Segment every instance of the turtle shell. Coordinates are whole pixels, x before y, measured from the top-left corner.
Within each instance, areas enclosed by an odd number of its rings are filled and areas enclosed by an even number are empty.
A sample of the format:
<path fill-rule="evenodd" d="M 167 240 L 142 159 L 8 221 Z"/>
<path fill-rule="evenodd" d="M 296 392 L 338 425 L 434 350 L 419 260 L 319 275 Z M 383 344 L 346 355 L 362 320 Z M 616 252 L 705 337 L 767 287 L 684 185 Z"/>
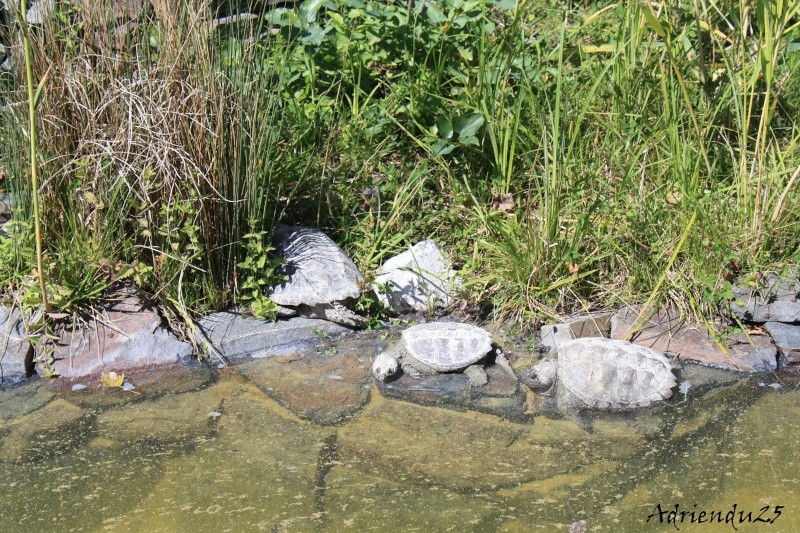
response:
<path fill-rule="evenodd" d="M 402 332 L 402 338 L 406 349 L 413 357 L 440 372 L 452 371 L 462 369 L 476 362 L 488 354 L 491 349 L 491 335 L 481 328 L 472 325 L 457 323 L 435 322 L 413 326 Z"/>
<path fill-rule="evenodd" d="M 356 266 L 330 238 L 320 231 L 298 226 L 278 226 L 273 239 L 276 250 L 287 262 L 278 271 L 288 279 L 271 290 L 270 297 L 276 304 L 286 306 L 313 305 L 344 301 L 356 298 L 360 295 L 360 284 L 364 280 Z"/>
<path fill-rule="evenodd" d="M 671 364 L 665 356 L 651 349 L 623 341 L 604 338 L 582 338 L 563 343 L 558 349 L 558 377 L 560 384 L 589 407 L 627 409 L 646 406 L 669 398 L 676 383 Z"/>

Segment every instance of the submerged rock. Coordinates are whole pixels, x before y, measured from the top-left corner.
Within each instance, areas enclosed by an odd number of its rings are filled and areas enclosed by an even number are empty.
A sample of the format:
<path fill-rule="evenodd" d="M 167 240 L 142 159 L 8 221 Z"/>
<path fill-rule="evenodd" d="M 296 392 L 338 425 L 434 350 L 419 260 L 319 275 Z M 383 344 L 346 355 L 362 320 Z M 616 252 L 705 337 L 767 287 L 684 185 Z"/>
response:
<path fill-rule="evenodd" d="M 201 319 L 198 324 L 214 347 L 227 359 L 237 361 L 274 356 L 287 355 L 297 352 L 312 350 L 325 340 L 334 340 L 352 331 L 329 321 L 299 317 L 275 322 L 265 321 L 236 312 L 226 311 L 211 314 Z"/>
<path fill-rule="evenodd" d="M 424 312 L 449 306 L 453 300 L 451 295 L 458 283 L 454 272 L 450 267 L 450 261 L 442 253 L 438 244 L 431 240 L 425 240 L 415 245 L 408 250 L 387 260 L 378 271 L 373 284 L 373 290 L 380 301 L 397 314 L 412 312 Z"/>
<path fill-rule="evenodd" d="M 277 253 L 287 261 L 278 271 L 288 279 L 273 288 L 270 293 L 270 298 L 280 306 L 294 308 L 303 316 L 324 319 L 350 327 L 360 327 L 366 324 L 366 319 L 348 310 L 346 305 L 360 296 L 363 277 L 356 266 L 333 240 L 320 231 L 299 226 L 279 226 L 273 238 Z"/>
<path fill-rule="evenodd" d="M 127 290 L 118 292 L 115 300 L 102 311 L 100 316 L 92 319 L 85 325 L 80 325 L 74 332 L 72 324 L 64 325 L 59 332 L 59 338 L 55 344 L 53 370 L 60 376 L 72 380 L 92 374 L 111 371 L 122 371 L 168 365 L 174 365 L 191 358 L 193 351 L 189 344 L 180 341 L 162 325 L 162 319 L 153 305 L 145 301 L 132 291 Z"/>
<path fill-rule="evenodd" d="M 192 455 L 166 454 L 154 486 L 148 486 L 146 496 L 133 506 L 123 500 L 116 508 L 122 510 L 115 523 L 133 531 L 223 531 L 232 529 L 239 531 L 314 531 L 321 503 L 316 495 L 324 492 L 325 476 L 320 467 L 321 450 L 332 440 L 333 432 L 295 419 L 253 385 L 244 383 L 242 378 L 230 372 L 225 372 L 219 384 L 208 390 L 222 400 L 221 416 L 216 418 L 213 438 L 196 437 Z M 196 421 L 202 426 L 209 417 L 198 410 Z"/>
<path fill-rule="evenodd" d="M 33 364 L 32 357 L 33 353 L 31 344 L 27 336 L 19 308 L 10 308 L 0 304 L 0 386 L 10 384 L 17 383 L 29 375 L 32 370 Z"/>
<path fill-rule="evenodd" d="M 372 403 L 358 418 L 339 430 L 339 460 L 384 478 L 404 480 L 456 490 L 473 491 L 513 487 L 529 481 L 548 478 L 569 472 L 602 458 L 615 459 L 633 454 L 641 441 L 629 424 L 619 426 L 610 434 L 603 428 L 591 436 L 571 422 L 540 417 L 532 424 L 520 424 L 473 412 L 464 413 L 421 406 L 405 402 L 378 401 Z"/>
<path fill-rule="evenodd" d="M 88 435 L 87 426 L 91 423 L 86 412 L 63 399 L 58 398 L 38 409 L 1 427 L 5 435 L 0 442 L 0 462 L 25 462 L 38 460 L 48 456 L 67 452 L 84 441 Z"/>
<path fill-rule="evenodd" d="M 296 416 L 324 425 L 340 423 L 347 416 L 361 409 L 369 398 L 370 368 L 374 355 L 384 348 L 381 343 L 365 339 L 348 339 L 336 345 L 334 353 L 300 353 L 254 361 L 235 367 L 235 369 Z"/>
<path fill-rule="evenodd" d="M 724 352 L 704 324 L 681 317 L 677 310 L 658 310 L 647 320 L 641 321 L 641 326 L 630 340 L 634 343 L 676 357 L 682 361 L 691 361 L 714 367 L 745 372 L 768 372 L 777 369 L 776 349 L 768 337 L 761 335 L 748 335 L 741 333 L 724 336 L 719 340 L 725 347 Z M 623 308 L 615 314 L 612 320 L 611 338 L 626 340 L 632 329 L 640 323 L 639 309 Z"/>

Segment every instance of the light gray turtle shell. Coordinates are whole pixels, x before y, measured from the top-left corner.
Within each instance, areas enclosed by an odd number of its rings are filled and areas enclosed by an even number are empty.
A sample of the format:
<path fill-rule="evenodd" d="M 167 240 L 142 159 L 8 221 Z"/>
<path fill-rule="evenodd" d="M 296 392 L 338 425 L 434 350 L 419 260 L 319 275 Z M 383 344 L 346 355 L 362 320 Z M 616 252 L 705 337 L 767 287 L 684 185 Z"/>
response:
<path fill-rule="evenodd" d="M 462 369 L 476 362 L 487 355 L 491 350 L 491 335 L 483 329 L 473 325 L 457 323 L 434 322 L 412 326 L 402 333 L 402 337 L 406 350 L 416 359 L 440 372 L 446 372 Z"/>
<path fill-rule="evenodd" d="M 561 344 L 558 348 L 558 374 L 559 384 L 589 407 L 620 409 L 644 407 L 669 398 L 676 383 L 671 364 L 665 356 L 651 349 L 623 341 L 597 337 L 578 339 Z"/>
<path fill-rule="evenodd" d="M 320 231 L 299 226 L 279 226 L 276 231 L 273 240 L 277 250 L 286 260 L 286 264 L 280 269 L 280 273 L 286 275 L 288 280 L 273 288 L 269 297 L 278 305 L 291 306 L 324 304 L 358 298 L 360 294 L 360 285 L 363 281 L 363 277 L 356 266 L 333 240 Z"/>

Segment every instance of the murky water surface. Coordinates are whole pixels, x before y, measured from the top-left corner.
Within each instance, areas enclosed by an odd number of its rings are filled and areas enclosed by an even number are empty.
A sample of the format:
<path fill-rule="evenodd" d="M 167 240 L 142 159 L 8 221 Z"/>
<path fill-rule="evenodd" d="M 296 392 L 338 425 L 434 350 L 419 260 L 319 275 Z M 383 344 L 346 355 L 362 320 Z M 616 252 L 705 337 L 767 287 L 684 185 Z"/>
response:
<path fill-rule="evenodd" d="M 537 414 L 525 425 L 480 413 L 429 407 L 383 398 L 374 389 L 366 408 L 339 426 L 320 426 L 298 419 L 232 370 L 180 394 L 146 395 L 118 391 L 86 395 L 53 395 L 39 383 L 0 393 L 0 529 L 12 531 L 567 531 L 569 524 L 584 520 L 588 531 L 800 531 L 800 391 L 797 380 L 784 379 L 780 388 L 768 387 L 776 378 L 757 378 L 698 391 L 696 387 L 659 410 L 633 416 L 616 415 L 575 421 Z"/>

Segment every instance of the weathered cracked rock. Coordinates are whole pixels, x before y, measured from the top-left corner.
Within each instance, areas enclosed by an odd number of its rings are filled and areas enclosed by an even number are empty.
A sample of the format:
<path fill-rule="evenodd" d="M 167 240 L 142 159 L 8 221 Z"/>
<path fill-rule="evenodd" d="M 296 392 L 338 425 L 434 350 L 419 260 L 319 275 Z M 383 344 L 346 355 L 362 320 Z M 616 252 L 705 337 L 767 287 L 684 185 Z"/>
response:
<path fill-rule="evenodd" d="M 19 308 L 9 308 L 4 305 L 0 305 L 0 386 L 19 382 L 32 372 L 33 366 L 32 358 L 33 354 L 31 344 L 27 336 Z"/>
<path fill-rule="evenodd" d="M 675 357 L 682 361 L 692 361 L 697 363 L 724 369 L 746 372 L 768 372 L 777 369 L 777 350 L 766 335 L 728 334 L 719 341 L 725 345 L 725 352 L 717 344 L 705 324 L 682 318 L 676 310 L 659 310 L 645 322 L 630 340 L 632 342 Z M 611 338 L 627 340 L 630 332 L 639 320 L 639 311 L 633 308 L 623 308 L 612 317 Z"/>
<path fill-rule="evenodd" d="M 439 246 L 432 240 L 425 240 L 415 245 L 408 250 L 387 260 L 378 271 L 373 286 L 373 290 L 380 301 L 387 307 L 399 314 L 409 312 L 424 312 L 449 306 L 453 300 L 451 295 L 458 283 L 454 272 L 450 267 L 450 261 L 443 255 Z"/>
<path fill-rule="evenodd" d="M 296 416 L 324 425 L 339 423 L 347 416 L 361 409 L 368 400 L 372 358 L 385 347 L 380 342 L 357 339 L 347 339 L 332 349 L 336 353 L 296 353 L 291 355 L 258 360 L 235 367 L 240 373 Z"/>
<path fill-rule="evenodd" d="M 594 313 L 586 315 L 581 315 L 567 318 L 564 322 L 542 326 L 541 331 L 541 341 L 542 345 L 550 347 L 559 347 L 562 343 L 579 338 L 590 337 L 609 337 L 611 326 L 611 318 L 614 313 Z"/>
<path fill-rule="evenodd" d="M 88 434 L 87 428 L 90 422 L 83 410 L 60 398 L 54 400 L 37 410 L 9 423 L 4 428 L 0 423 L 0 428 L 5 435 L 0 442 L 0 461 L 7 462 L 34 461 L 52 455 L 66 452 L 83 442 Z"/>
<path fill-rule="evenodd" d="M 783 278 L 768 274 L 758 288 L 744 287 L 738 284 L 733 287 L 734 298 L 731 302 L 731 311 L 741 319 L 750 322 L 767 322 L 771 321 L 792 323 L 793 322 L 800 322 L 800 280 Z"/>
<path fill-rule="evenodd" d="M 324 342 L 334 340 L 352 331 L 329 321 L 301 317 L 273 322 L 264 321 L 253 317 L 245 316 L 237 312 L 226 311 L 211 314 L 200 320 L 199 325 L 212 344 L 225 358 L 235 361 L 273 356 L 287 355 L 297 352 L 312 350 Z"/>
<path fill-rule="evenodd" d="M 346 305 L 360 296 L 363 277 L 356 266 L 333 240 L 320 231 L 299 226 L 279 226 L 274 234 L 273 239 L 277 254 L 285 259 L 285 264 L 280 267 L 279 273 L 287 279 L 270 290 L 270 298 L 280 306 L 295 308 L 300 315 L 312 318 L 321 318 L 351 327 L 360 327 L 366 324 L 366 319 L 347 309 Z"/>
<path fill-rule="evenodd" d="M 165 365 L 173 365 L 189 359 L 194 351 L 188 343 L 180 341 L 162 325 L 162 320 L 155 308 L 131 291 L 121 291 L 115 300 L 103 311 L 101 316 L 92 320 L 84 327 L 80 327 L 73 333 L 71 324 L 63 327 L 55 347 L 53 368 L 60 376 L 72 380 L 91 374 L 110 371 L 123 371 Z"/>
<path fill-rule="evenodd" d="M 795 364 L 800 363 L 800 324 L 787 324 L 779 322 L 768 322 L 764 325 L 764 329 L 769 333 L 776 345 L 779 355 L 785 358 L 786 364 Z"/>
<path fill-rule="evenodd" d="M 491 414 L 515 421 L 529 420 L 526 414 L 526 393 L 519 385 L 518 381 L 495 363 L 484 368 L 489 379 L 488 384 L 478 387 L 471 387 L 467 376 L 462 373 L 445 373 L 419 378 L 413 378 L 405 374 L 398 378 L 387 382 L 376 381 L 377 389 L 385 396 L 425 405 L 445 407 L 460 410 L 473 410 Z"/>

